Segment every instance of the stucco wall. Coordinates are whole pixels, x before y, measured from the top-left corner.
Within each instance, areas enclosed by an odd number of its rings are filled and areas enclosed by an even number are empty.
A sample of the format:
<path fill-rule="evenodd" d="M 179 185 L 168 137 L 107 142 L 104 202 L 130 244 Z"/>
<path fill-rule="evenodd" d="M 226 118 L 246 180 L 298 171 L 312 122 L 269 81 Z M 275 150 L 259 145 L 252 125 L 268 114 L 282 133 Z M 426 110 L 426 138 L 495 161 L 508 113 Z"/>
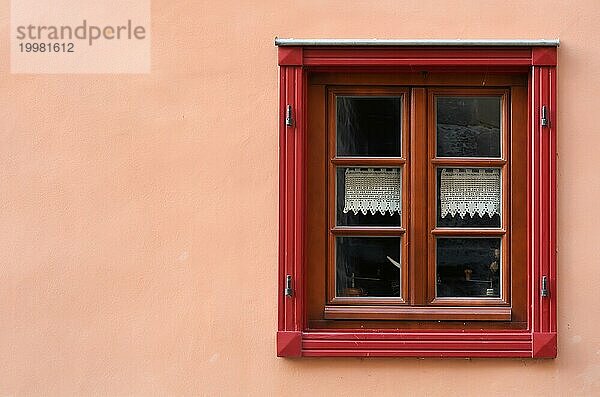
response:
<path fill-rule="evenodd" d="M 600 3 L 596 1 L 327 1 L 190 1 L 152 0 L 152 73 L 148 75 L 10 75 L 8 48 L 10 1 L 2 0 L 0 15 L 0 139 L 0 396 L 19 395 L 418 395 L 600 395 L 600 306 L 598 300 L 600 245 L 596 207 L 600 193 L 598 108 L 600 88 Z M 559 351 L 557 360 L 359 359 L 278 359 L 275 355 L 277 249 L 277 59 L 273 39 L 279 37 L 338 38 L 559 38 L 558 187 Z"/>

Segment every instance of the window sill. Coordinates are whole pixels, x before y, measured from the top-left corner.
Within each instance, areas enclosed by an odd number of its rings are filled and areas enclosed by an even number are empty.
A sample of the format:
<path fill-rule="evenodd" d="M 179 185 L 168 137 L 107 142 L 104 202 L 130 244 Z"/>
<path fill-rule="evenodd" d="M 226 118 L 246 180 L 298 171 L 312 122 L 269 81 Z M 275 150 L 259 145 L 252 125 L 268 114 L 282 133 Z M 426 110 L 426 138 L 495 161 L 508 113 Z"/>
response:
<path fill-rule="evenodd" d="M 281 331 L 277 333 L 278 356 L 283 357 L 442 357 L 519 358 L 556 358 L 556 332 L 550 332 L 465 332 L 439 332 L 423 330 L 419 332 L 358 332 L 352 329 L 347 332 L 338 330 L 333 332 L 287 332 Z"/>

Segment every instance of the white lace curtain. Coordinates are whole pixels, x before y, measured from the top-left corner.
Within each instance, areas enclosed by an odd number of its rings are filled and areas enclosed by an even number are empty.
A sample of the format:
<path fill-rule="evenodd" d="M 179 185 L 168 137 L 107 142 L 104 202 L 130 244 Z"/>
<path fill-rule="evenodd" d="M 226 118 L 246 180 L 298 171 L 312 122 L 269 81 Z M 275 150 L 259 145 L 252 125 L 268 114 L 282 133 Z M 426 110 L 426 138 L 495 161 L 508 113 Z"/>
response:
<path fill-rule="evenodd" d="M 369 213 L 375 215 L 376 213 L 394 215 L 394 213 L 401 214 L 401 174 L 400 169 L 349 169 L 345 170 L 345 200 L 343 212 L 346 213 L 352 211 L 356 216 L 359 212 L 365 215 Z"/>
<path fill-rule="evenodd" d="M 440 202 L 441 216 L 445 217 L 449 215 L 454 216 L 458 214 L 462 219 L 468 212 L 471 217 L 477 214 L 482 217 L 486 214 L 490 217 L 500 213 L 501 198 L 500 191 L 500 169 L 454 169 L 443 169 L 441 173 L 440 184 Z"/>
<path fill-rule="evenodd" d="M 500 169 L 454 169 L 442 169 L 440 181 L 440 206 L 442 217 L 459 215 L 462 219 L 466 214 L 492 217 L 500 212 L 501 203 L 500 184 Z M 392 215 L 396 213 L 401 214 L 401 169 L 383 169 L 349 168 L 345 172 L 344 201 L 344 214 L 349 212 L 375 215 L 376 213 Z"/>

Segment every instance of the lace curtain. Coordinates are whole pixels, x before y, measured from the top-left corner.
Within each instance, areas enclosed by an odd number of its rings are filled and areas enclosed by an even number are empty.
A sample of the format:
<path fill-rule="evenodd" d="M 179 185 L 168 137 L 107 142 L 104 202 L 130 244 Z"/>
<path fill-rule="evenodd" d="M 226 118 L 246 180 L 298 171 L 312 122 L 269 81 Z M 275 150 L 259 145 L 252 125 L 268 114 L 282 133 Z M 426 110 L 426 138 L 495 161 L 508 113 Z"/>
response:
<path fill-rule="evenodd" d="M 443 169 L 441 173 L 440 184 L 440 202 L 441 216 L 445 217 L 449 215 L 454 216 L 458 214 L 462 219 L 468 212 L 471 217 L 477 214 L 482 217 L 486 214 L 490 217 L 500 213 L 500 170 L 496 169 Z"/>
<path fill-rule="evenodd" d="M 376 213 L 393 215 L 395 213 L 401 214 L 401 173 L 399 169 L 349 169 L 345 170 L 345 203 L 343 211 L 345 213 L 352 211 L 356 216 L 359 212 L 365 215 L 369 213 L 375 215 Z"/>
<path fill-rule="evenodd" d="M 500 214 L 501 199 L 500 190 L 500 169 L 442 169 L 440 183 L 440 206 L 442 217 L 458 215 L 462 218 L 468 213 L 471 217 L 475 215 L 492 217 L 496 214 Z M 393 215 L 395 213 L 401 214 L 401 174 L 400 169 L 380 169 L 350 168 L 345 170 L 344 203 L 343 213 L 349 212 L 375 215 L 376 213 Z"/>

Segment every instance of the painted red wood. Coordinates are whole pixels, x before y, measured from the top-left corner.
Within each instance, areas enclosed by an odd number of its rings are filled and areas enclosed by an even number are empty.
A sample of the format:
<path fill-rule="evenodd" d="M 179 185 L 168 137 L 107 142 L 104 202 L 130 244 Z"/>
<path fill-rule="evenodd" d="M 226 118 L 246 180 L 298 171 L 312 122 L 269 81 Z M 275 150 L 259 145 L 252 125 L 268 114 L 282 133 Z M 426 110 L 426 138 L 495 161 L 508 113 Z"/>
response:
<path fill-rule="evenodd" d="M 540 188 L 539 206 L 540 212 L 540 240 L 542 243 L 540 246 L 540 277 L 544 276 L 549 277 L 549 245 L 542 242 L 549 241 L 549 148 L 549 139 L 550 131 L 549 127 L 545 127 L 540 125 L 539 131 L 540 135 L 540 162 L 539 166 Z M 549 96 L 548 77 L 548 71 L 546 67 L 541 67 L 540 71 L 541 105 L 549 107 L 548 94 Z M 543 333 L 548 331 L 549 311 L 549 298 L 540 298 L 541 304 L 540 317 L 540 329 Z"/>
<path fill-rule="evenodd" d="M 304 267 L 305 245 L 305 234 L 306 182 L 306 166 L 305 168 L 306 159 L 305 152 L 306 148 L 305 119 L 305 109 L 303 105 L 306 92 L 306 83 L 304 70 L 300 67 L 296 67 L 294 79 L 296 87 L 293 110 L 294 116 L 296 151 L 295 199 L 296 207 L 294 216 L 295 220 L 295 246 L 294 248 L 296 255 L 293 271 L 295 281 L 292 286 L 294 288 L 295 304 L 294 310 L 295 330 L 300 332 L 304 327 L 304 296 L 305 292 L 303 273 Z"/>
<path fill-rule="evenodd" d="M 530 72 L 528 78 L 528 101 L 531 105 L 528 109 L 528 134 L 527 151 L 528 155 L 527 164 L 528 169 L 527 176 L 527 234 L 528 238 L 527 245 L 527 253 L 528 263 L 527 270 L 528 290 L 529 288 L 528 299 L 527 318 L 532 319 L 534 315 L 533 310 L 535 293 L 530 292 L 536 290 L 534 281 L 535 277 L 534 242 L 534 238 L 533 227 L 534 223 L 533 214 L 534 181 L 533 168 L 534 146 L 532 128 L 533 120 L 536 116 L 536 110 L 540 104 L 536 102 L 538 98 L 534 93 L 533 89 L 534 73 Z M 532 325 L 530 322 L 529 329 L 531 330 Z"/>
<path fill-rule="evenodd" d="M 556 182 L 556 166 L 558 154 L 556 146 L 557 134 L 557 121 L 556 102 L 557 98 L 556 87 L 556 79 L 557 77 L 555 68 L 549 68 L 549 84 L 550 88 L 549 97 L 549 107 L 550 124 L 549 128 L 550 138 L 550 169 L 549 173 L 550 183 L 549 212 L 550 219 L 549 224 L 550 229 L 549 236 L 549 277 L 550 283 L 549 287 L 550 291 L 550 305 L 549 332 L 553 333 L 557 333 L 557 302 L 556 298 L 557 290 L 557 265 L 556 261 L 557 245 L 557 224 L 556 215 L 557 211 L 556 194 L 557 187 Z M 554 340 L 555 352 L 557 342 L 555 337 Z"/>
<path fill-rule="evenodd" d="M 285 189 L 285 198 L 284 202 L 286 213 L 285 236 L 286 234 L 285 251 L 284 281 L 287 274 L 291 275 L 293 280 L 295 280 L 295 269 L 297 262 L 295 256 L 295 247 L 298 236 L 295 235 L 296 196 L 295 192 L 296 186 L 295 176 L 297 164 L 295 156 L 296 154 L 296 132 L 294 126 L 285 126 L 286 144 L 285 150 L 286 154 L 285 173 L 286 180 Z M 295 68 L 289 67 L 285 69 L 286 75 L 286 94 L 284 108 L 291 104 L 295 109 L 295 92 L 296 84 L 294 80 L 295 72 Z M 285 315 L 285 331 L 296 330 L 296 320 L 294 317 L 296 299 L 288 297 L 284 297 Z"/>
<path fill-rule="evenodd" d="M 466 48 L 431 48 L 427 49 L 419 48 L 393 48 L 385 49 L 364 47 L 351 49 L 345 48 L 304 48 L 303 65 L 308 66 L 389 66 L 399 66 L 403 65 L 418 66 L 488 66 L 492 65 L 515 66 L 531 65 L 532 54 L 530 49 L 488 49 L 482 48 L 478 49 Z"/>
<path fill-rule="evenodd" d="M 279 331 L 299 331 L 302 327 L 303 310 L 302 305 L 303 296 L 302 273 L 302 267 L 304 251 L 304 205 L 305 201 L 304 174 L 304 151 L 305 141 L 303 131 L 304 122 L 303 117 L 303 108 L 297 105 L 303 102 L 304 73 L 301 67 L 281 67 L 280 85 L 281 91 L 280 104 L 280 198 L 279 275 Z M 285 281 L 288 274 L 292 277 L 293 296 L 289 297 L 284 296 Z M 292 108 L 292 125 L 286 125 L 286 110 L 289 104 Z"/>
<path fill-rule="evenodd" d="M 280 47 L 278 53 L 278 61 L 280 66 L 298 66 L 302 65 L 302 60 L 303 56 L 301 47 Z"/>
<path fill-rule="evenodd" d="M 359 330 L 355 330 L 348 332 L 344 330 L 333 332 L 330 331 L 326 332 L 318 331 L 304 332 L 302 337 L 306 340 L 406 340 L 436 341 L 443 340 L 482 340 L 480 341 L 489 340 L 494 341 L 498 340 L 511 341 L 532 341 L 532 334 L 528 332 L 500 331 L 471 331 L 467 330 L 459 332 L 444 331 L 422 330 L 410 332 L 366 332 Z"/>
<path fill-rule="evenodd" d="M 557 336 L 555 332 L 543 332 L 539 333 L 533 333 L 533 349 L 532 358 L 555 358 L 557 354 Z"/>
<path fill-rule="evenodd" d="M 311 357 L 422 357 L 436 357 L 441 358 L 445 357 L 464 358 L 531 358 L 530 351 L 517 350 L 513 351 L 508 350 L 504 351 L 494 350 L 458 350 L 454 351 L 450 350 L 394 350 L 390 349 L 382 350 L 346 350 L 337 349 L 333 350 L 303 350 L 302 356 Z"/>
<path fill-rule="evenodd" d="M 557 52 L 555 47 L 537 47 L 532 49 L 532 65 L 537 66 L 557 66 Z"/>
<path fill-rule="evenodd" d="M 302 348 L 302 336 L 301 332 L 293 332 L 279 331 L 277 334 L 277 355 L 280 357 L 297 357 L 301 356 Z"/>
<path fill-rule="evenodd" d="M 286 91 L 286 71 L 281 67 L 280 74 L 280 99 L 279 124 L 280 128 L 279 139 L 279 223 L 278 250 L 278 291 L 282 291 L 284 287 L 286 255 L 285 257 L 287 236 L 286 229 L 287 222 L 286 201 L 285 191 L 287 182 L 286 177 L 286 161 L 287 145 L 285 129 L 285 115 Z M 278 293 L 278 330 L 285 330 L 285 307 L 283 294 Z"/>
<path fill-rule="evenodd" d="M 481 350 L 482 346 L 481 341 L 449 341 L 445 340 L 431 341 L 425 345 L 420 341 L 404 341 L 400 340 L 392 341 L 381 340 L 377 341 L 372 340 L 366 341 L 360 341 L 344 340 L 336 342 L 334 348 L 339 349 L 366 350 L 381 350 L 385 349 L 402 350 Z M 510 342 L 496 341 L 486 341 L 485 348 L 489 350 L 517 350 L 530 351 L 532 346 L 531 341 L 514 341 Z M 329 341 L 309 340 L 305 340 L 302 344 L 302 350 L 327 350 L 333 346 Z"/>
<path fill-rule="evenodd" d="M 534 66 L 532 72 L 533 92 L 538 94 L 533 96 L 535 116 L 533 120 L 533 166 L 532 175 L 534 196 L 532 202 L 532 237 L 533 254 L 532 258 L 533 282 L 534 287 L 532 296 L 533 308 L 532 329 L 535 335 L 555 334 L 556 330 L 556 180 L 556 75 L 554 67 L 544 66 L 540 67 Z M 544 348 L 534 348 L 533 356 L 547 358 L 556 356 L 556 337 L 544 339 Z M 547 276 L 549 293 L 549 297 L 541 297 L 542 276 Z M 544 105 L 547 109 L 548 125 L 542 127 L 540 110 Z M 539 342 L 533 345 L 540 346 Z"/>
<path fill-rule="evenodd" d="M 387 48 L 309 47 L 279 47 L 280 76 L 280 118 L 279 261 L 279 287 L 278 356 L 379 356 L 383 357 L 404 356 L 431 357 L 529 357 L 550 358 L 556 356 L 556 84 L 556 48 Z M 356 330 L 322 331 L 305 329 L 304 292 L 304 241 L 306 145 L 304 112 L 307 75 L 313 71 L 378 72 L 415 67 L 430 70 L 477 70 L 530 71 L 529 88 L 530 100 L 529 119 L 528 231 L 529 235 L 528 249 L 529 259 L 528 274 L 530 294 L 529 325 L 526 331 L 496 330 L 467 331 L 461 330 L 413 330 L 409 332 Z M 288 274 L 292 276 L 295 293 L 292 297 L 284 297 L 285 278 Z M 542 274 L 548 276 L 550 295 L 545 298 L 540 298 Z M 286 105 L 292 105 L 294 120 L 293 126 L 285 126 Z M 542 126 L 540 120 L 540 107 L 547 106 L 550 125 Z"/>
<path fill-rule="evenodd" d="M 540 268 L 540 226 L 541 222 L 540 191 L 541 180 L 540 176 L 541 148 L 541 127 L 540 123 L 541 113 L 541 77 L 540 68 L 534 67 L 532 71 L 533 118 L 532 123 L 532 168 L 531 172 L 532 178 L 532 191 L 531 212 L 530 216 L 531 222 L 532 254 L 532 278 L 531 282 L 532 286 L 532 330 L 539 333 L 541 329 L 540 304 L 541 283 Z"/>

